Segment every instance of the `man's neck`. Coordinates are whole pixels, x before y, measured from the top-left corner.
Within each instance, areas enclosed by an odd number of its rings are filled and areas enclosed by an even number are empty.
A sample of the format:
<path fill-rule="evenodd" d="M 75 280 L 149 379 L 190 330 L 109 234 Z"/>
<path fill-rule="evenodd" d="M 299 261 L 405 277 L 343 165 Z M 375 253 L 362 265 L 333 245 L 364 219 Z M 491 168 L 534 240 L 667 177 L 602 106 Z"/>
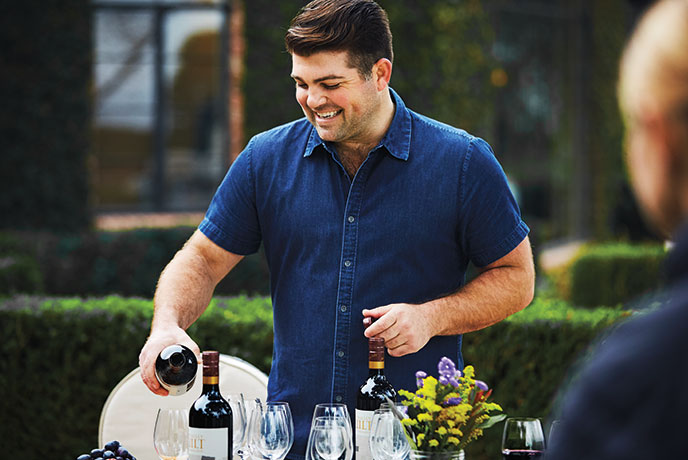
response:
<path fill-rule="evenodd" d="M 352 178 L 358 169 L 372 149 L 376 147 L 384 137 L 389 129 L 393 120 L 395 112 L 395 105 L 387 88 L 386 97 L 382 97 L 382 101 L 376 123 L 367 139 L 362 142 L 345 142 L 335 143 L 335 148 L 345 168 Z"/>

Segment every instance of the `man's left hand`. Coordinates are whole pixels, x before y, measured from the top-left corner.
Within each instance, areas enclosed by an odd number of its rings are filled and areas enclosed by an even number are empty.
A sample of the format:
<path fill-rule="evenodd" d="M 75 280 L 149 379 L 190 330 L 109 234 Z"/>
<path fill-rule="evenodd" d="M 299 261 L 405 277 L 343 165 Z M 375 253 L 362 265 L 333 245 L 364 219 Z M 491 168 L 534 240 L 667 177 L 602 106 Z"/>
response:
<path fill-rule="evenodd" d="M 370 310 L 363 310 L 363 316 L 375 319 L 374 323 L 365 330 L 364 334 L 367 338 L 379 337 L 384 339 L 390 356 L 398 357 L 417 352 L 429 341 L 433 334 L 428 315 L 423 310 L 422 305 L 402 304 L 392 304 L 375 308 Z"/>

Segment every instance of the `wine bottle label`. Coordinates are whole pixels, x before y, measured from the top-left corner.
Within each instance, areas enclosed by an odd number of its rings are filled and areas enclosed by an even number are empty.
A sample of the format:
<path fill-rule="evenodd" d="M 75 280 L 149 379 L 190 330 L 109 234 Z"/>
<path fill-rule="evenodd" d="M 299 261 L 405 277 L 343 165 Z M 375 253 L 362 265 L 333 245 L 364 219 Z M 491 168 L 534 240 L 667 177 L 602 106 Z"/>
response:
<path fill-rule="evenodd" d="M 228 449 L 229 430 L 227 427 L 221 428 L 201 428 L 189 427 L 189 460 L 230 460 Z"/>
<path fill-rule="evenodd" d="M 369 445 L 369 441 L 371 428 L 371 424 L 374 411 L 370 411 L 355 409 L 356 435 L 356 444 L 355 448 L 356 454 L 356 460 L 368 460 L 372 459 L 372 454 Z"/>

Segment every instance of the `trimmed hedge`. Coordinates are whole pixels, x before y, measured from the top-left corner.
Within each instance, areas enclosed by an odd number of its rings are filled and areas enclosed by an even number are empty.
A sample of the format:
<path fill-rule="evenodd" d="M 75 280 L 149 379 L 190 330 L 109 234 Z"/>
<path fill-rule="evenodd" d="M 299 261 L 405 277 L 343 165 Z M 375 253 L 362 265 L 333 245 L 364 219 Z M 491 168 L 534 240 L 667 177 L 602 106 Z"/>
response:
<path fill-rule="evenodd" d="M 583 247 L 569 264 L 550 271 L 546 274 L 552 279 L 558 296 L 569 301 L 575 305 L 583 307 L 595 307 L 601 305 L 612 305 L 627 304 L 637 298 L 651 295 L 662 287 L 662 266 L 667 252 L 662 244 L 654 244 L 605 243 L 607 244 L 590 244 Z"/>
<path fill-rule="evenodd" d="M 29 258 L 34 258 L 36 267 L 29 266 L 19 275 L 8 275 L 5 282 L 0 262 L 0 295 L 43 292 L 49 295 L 68 296 L 98 296 L 114 294 L 152 298 L 159 275 L 163 269 L 194 231 L 194 227 L 177 227 L 173 228 L 147 228 L 123 231 L 106 231 L 64 235 L 49 233 L 0 234 L 0 261 L 13 254 L 23 254 L 25 263 L 31 266 Z M 256 254 L 245 257 L 226 279 L 221 282 L 216 289 L 216 295 L 269 295 L 269 274 L 267 264 L 261 250 Z M 23 280 L 29 276 L 37 279 L 30 284 Z"/>
<path fill-rule="evenodd" d="M 40 297 L 16 296 L 0 302 L 0 378 L 0 413 L 13 423 L 0 424 L 0 439 L 4 439 L 3 454 L 8 457 L 38 458 L 44 455 L 45 447 L 35 440 L 45 440 L 61 448 L 52 455 L 58 459 L 71 460 L 84 450 L 96 445 L 99 413 L 111 389 L 137 364 L 138 354 L 146 339 L 152 314 L 152 301 L 134 298 L 112 297 L 96 299 L 53 299 Z M 464 336 L 464 353 L 466 362 L 475 365 L 479 376 L 493 386 L 496 399 L 510 415 L 546 416 L 556 392 L 570 365 L 601 330 L 629 314 L 618 309 L 576 310 L 564 302 L 539 298 L 529 308 L 494 326 Z M 272 315 L 269 298 L 215 298 L 208 309 L 188 331 L 201 348 L 211 347 L 242 358 L 269 372 L 272 352 Z M 498 458 L 501 427 L 486 431 L 486 436 L 470 447 L 468 453 L 471 459 Z M 429 363 L 428 372 L 435 372 L 436 363 Z"/>

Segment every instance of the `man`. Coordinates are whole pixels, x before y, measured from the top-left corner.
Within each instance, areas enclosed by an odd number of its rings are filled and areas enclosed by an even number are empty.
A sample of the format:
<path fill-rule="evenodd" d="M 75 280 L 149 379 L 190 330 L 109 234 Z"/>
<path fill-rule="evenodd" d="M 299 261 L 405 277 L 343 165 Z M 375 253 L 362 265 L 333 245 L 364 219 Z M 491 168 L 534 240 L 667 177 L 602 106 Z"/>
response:
<path fill-rule="evenodd" d="M 667 258 L 667 290 L 662 307 L 620 326 L 604 341 L 571 388 L 557 417 L 561 421 L 546 457 L 553 459 L 675 459 L 686 457 L 686 427 L 685 414 L 688 410 L 688 365 L 685 358 L 688 353 L 688 230 L 686 223 L 688 216 L 688 0 L 664 0 L 656 3 L 641 20 L 625 51 L 620 70 L 619 97 L 627 128 L 626 157 L 633 187 L 639 202 L 650 221 L 666 236 L 674 235 L 676 244 Z"/>
<path fill-rule="evenodd" d="M 163 272 L 155 297 L 155 314 L 149 339 L 139 356 L 144 382 L 156 393 L 163 394 L 152 373 L 153 359 L 164 346 L 177 341 L 198 349 L 184 331 L 204 310 L 216 285 L 244 256 L 257 250 L 262 240 L 271 273 L 271 289 L 274 313 L 274 352 L 269 384 L 269 399 L 289 401 L 295 420 L 295 443 L 289 458 L 303 457 L 314 404 L 331 401 L 347 403 L 352 414 L 357 390 L 367 375 L 367 337 L 384 337 L 389 352 L 386 373 L 395 388 L 415 388 L 415 370 L 433 368 L 442 356 L 450 357 L 462 367 L 460 334 L 488 326 L 525 307 L 533 297 L 534 273 L 527 229 L 492 151 L 485 141 L 407 110 L 401 98 L 388 86 L 392 72 L 392 40 L 386 13 L 371 0 L 317 0 L 304 7 L 293 21 L 284 41 L 290 53 L 297 100 L 306 117 L 257 136 L 250 141 L 221 184 L 199 229 Z M 479 266 L 480 275 L 462 288 L 469 260 Z M 363 316 L 378 318 L 364 334 Z"/>

